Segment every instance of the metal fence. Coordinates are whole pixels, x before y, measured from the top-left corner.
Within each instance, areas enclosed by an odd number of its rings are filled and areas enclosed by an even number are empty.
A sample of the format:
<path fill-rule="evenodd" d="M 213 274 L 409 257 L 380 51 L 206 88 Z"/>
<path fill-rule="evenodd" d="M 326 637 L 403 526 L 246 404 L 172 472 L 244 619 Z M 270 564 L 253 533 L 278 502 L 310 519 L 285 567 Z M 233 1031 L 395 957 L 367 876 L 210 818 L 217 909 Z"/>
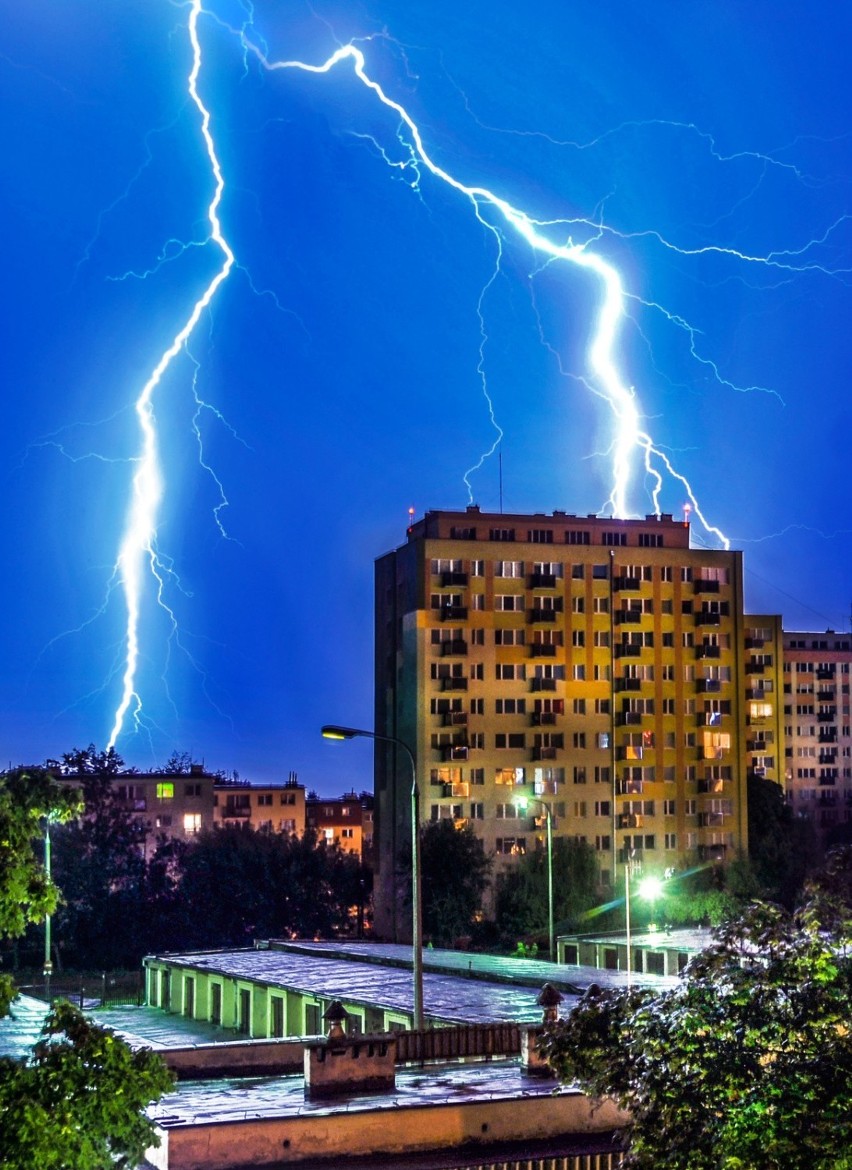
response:
<path fill-rule="evenodd" d="M 397 1063 L 452 1060 L 461 1058 L 505 1056 L 517 1056 L 521 1050 L 521 1027 L 516 1023 L 501 1022 L 488 1024 L 460 1025 L 415 1031 L 402 1031 L 397 1033 Z"/>
<path fill-rule="evenodd" d="M 49 983 L 43 981 L 20 986 L 19 990 L 34 998 L 47 1002 L 66 1000 L 83 1010 L 94 1008 L 117 1006 L 141 1006 L 144 1002 L 144 976 L 140 971 L 116 974 L 106 973 L 67 977 L 61 976 L 52 978 Z"/>

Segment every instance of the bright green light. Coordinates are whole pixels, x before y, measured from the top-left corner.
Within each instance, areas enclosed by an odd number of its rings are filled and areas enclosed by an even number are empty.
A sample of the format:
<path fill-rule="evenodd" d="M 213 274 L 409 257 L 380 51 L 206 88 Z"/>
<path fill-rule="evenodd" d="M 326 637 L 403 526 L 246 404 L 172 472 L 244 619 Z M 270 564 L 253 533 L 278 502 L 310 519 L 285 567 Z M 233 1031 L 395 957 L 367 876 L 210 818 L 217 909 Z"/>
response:
<path fill-rule="evenodd" d="M 513 802 L 516 808 L 521 812 L 525 812 L 528 806 L 528 798 L 522 796 L 515 798 Z"/>
<path fill-rule="evenodd" d="M 662 892 L 663 883 L 659 878 L 652 876 L 647 876 L 640 881 L 638 888 L 638 894 L 644 899 L 652 902 L 658 898 Z"/>

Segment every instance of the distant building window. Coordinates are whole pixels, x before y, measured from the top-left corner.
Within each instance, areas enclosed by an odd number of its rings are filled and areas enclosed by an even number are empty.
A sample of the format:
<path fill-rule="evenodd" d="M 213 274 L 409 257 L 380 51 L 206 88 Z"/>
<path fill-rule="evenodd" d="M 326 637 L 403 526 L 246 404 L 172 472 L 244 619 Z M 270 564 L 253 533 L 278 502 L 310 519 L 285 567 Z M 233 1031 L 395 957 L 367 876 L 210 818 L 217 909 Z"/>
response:
<path fill-rule="evenodd" d="M 273 802 L 273 797 L 272 793 L 259 793 L 257 799 L 257 804 L 262 807 L 271 806 Z"/>
<path fill-rule="evenodd" d="M 344 839 L 350 840 L 354 838 L 354 829 L 351 827 L 344 827 L 341 831 L 341 837 Z"/>
<path fill-rule="evenodd" d="M 202 827 L 202 818 L 200 813 L 186 813 L 183 817 L 183 826 L 185 835 L 194 835 L 200 832 Z"/>
<path fill-rule="evenodd" d="M 156 795 L 158 800 L 172 800 L 174 797 L 174 782 L 158 782 L 156 786 Z"/>
<path fill-rule="evenodd" d="M 186 797 L 200 797 L 202 794 L 202 788 L 201 784 L 195 783 L 190 784 L 186 784 L 184 789 Z"/>

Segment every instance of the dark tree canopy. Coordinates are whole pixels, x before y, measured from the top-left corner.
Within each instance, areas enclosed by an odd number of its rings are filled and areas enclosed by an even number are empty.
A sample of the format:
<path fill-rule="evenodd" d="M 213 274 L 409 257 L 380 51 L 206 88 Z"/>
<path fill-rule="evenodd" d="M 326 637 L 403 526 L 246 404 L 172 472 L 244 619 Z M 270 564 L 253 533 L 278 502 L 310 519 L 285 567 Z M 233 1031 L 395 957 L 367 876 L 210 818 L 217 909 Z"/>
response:
<path fill-rule="evenodd" d="M 760 902 L 717 931 L 715 943 L 689 964 L 684 981 L 665 993 L 590 990 L 570 1017 L 547 1031 L 542 1048 L 562 1079 L 577 1082 L 594 1097 L 610 1096 L 631 1113 L 630 1164 L 649 1170 L 664 1166 L 679 1170 L 830 1170 L 852 1167 L 852 1031 L 849 1026 L 849 1005 L 852 1000 L 852 911 L 836 890 L 850 887 L 850 855 L 834 860 L 834 876 L 811 887 L 803 905 L 795 912 Z"/>
<path fill-rule="evenodd" d="M 503 935 L 510 938 L 526 937 L 532 934 L 546 934 L 548 927 L 547 856 L 546 847 L 540 846 L 519 860 L 517 864 L 498 879 L 496 905 L 497 923 Z M 598 902 L 596 851 L 585 842 L 559 837 L 553 840 L 553 873 L 554 919 L 557 929 L 575 929 L 584 913 Z"/>
<path fill-rule="evenodd" d="M 420 845 L 424 937 L 442 946 L 450 946 L 458 938 L 468 936 L 481 913 L 483 896 L 493 863 L 475 832 L 470 825 L 458 825 L 449 818 L 427 823 L 421 830 Z M 403 852 L 399 860 L 400 875 L 407 890 L 409 905 L 411 896 L 411 849 Z"/>

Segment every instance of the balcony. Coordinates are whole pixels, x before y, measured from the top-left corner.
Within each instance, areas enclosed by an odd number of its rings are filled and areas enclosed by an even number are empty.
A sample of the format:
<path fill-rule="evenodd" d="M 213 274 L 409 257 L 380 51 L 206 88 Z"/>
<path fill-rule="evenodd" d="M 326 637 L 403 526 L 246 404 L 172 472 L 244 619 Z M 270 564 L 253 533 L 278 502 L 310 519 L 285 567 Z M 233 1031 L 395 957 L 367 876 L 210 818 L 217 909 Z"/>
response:
<path fill-rule="evenodd" d="M 442 587 L 460 586 L 466 586 L 468 583 L 468 577 L 467 573 L 455 571 L 446 571 L 441 573 L 441 583 Z"/>
<path fill-rule="evenodd" d="M 837 752 L 823 752 L 818 755 L 818 765 L 832 765 L 836 764 L 837 758 Z"/>
<path fill-rule="evenodd" d="M 557 650 L 556 645 L 551 644 L 533 643 L 530 646 L 530 657 L 555 657 Z"/>
<path fill-rule="evenodd" d="M 818 735 L 818 743 L 837 743 L 837 732 L 835 728 L 829 730 L 821 730 Z"/>
<path fill-rule="evenodd" d="M 695 578 L 693 585 L 695 594 L 702 593 L 720 593 L 720 582 L 716 580 L 700 578 Z"/>
<path fill-rule="evenodd" d="M 642 611 L 637 609 L 626 609 L 616 611 L 615 616 L 615 625 L 626 624 L 640 624 L 642 617 Z"/>
<path fill-rule="evenodd" d="M 698 815 L 698 827 L 722 827 L 725 823 L 725 814 L 718 812 L 700 812 Z"/>
<path fill-rule="evenodd" d="M 615 678 L 615 691 L 618 692 L 624 691 L 629 692 L 636 692 L 640 691 L 642 683 L 641 679 L 629 677 Z"/>
<path fill-rule="evenodd" d="M 621 726 L 641 726 L 643 717 L 641 713 L 632 711 L 616 712 L 616 725 Z"/>
<path fill-rule="evenodd" d="M 612 587 L 616 590 L 631 590 L 633 591 L 641 589 L 641 580 L 639 577 L 622 575 L 614 578 Z"/>
<path fill-rule="evenodd" d="M 445 712 L 443 715 L 443 726 L 449 727 L 454 726 L 466 726 L 468 721 L 468 716 L 466 712 L 454 712 Z"/>
<path fill-rule="evenodd" d="M 632 657 L 636 658 L 640 657 L 643 648 L 640 644 L 626 643 L 617 643 L 615 646 L 615 653 L 616 657 Z"/>
<path fill-rule="evenodd" d="M 753 637 L 747 637 L 744 642 L 745 649 L 750 650 L 761 649 L 765 646 L 765 641 L 763 638 Z"/>
<path fill-rule="evenodd" d="M 616 781 L 616 791 L 617 795 L 642 795 L 643 791 L 643 781 L 639 779 L 631 779 L 623 778 Z"/>
<path fill-rule="evenodd" d="M 618 814 L 617 823 L 618 829 L 637 829 L 643 827 L 643 816 L 639 814 L 626 813 Z"/>
<path fill-rule="evenodd" d="M 748 659 L 745 666 L 746 673 L 751 674 L 763 674 L 766 669 L 765 663 L 754 659 Z"/>
<path fill-rule="evenodd" d="M 833 686 L 829 688 L 821 688 L 817 690 L 816 695 L 817 701 L 824 702 L 833 702 L 836 698 L 836 687 Z"/>
<path fill-rule="evenodd" d="M 715 711 L 704 711 L 696 713 L 696 726 L 708 728 L 720 728 L 726 725 L 728 717 L 727 712 Z"/>
<path fill-rule="evenodd" d="M 701 679 L 697 681 L 697 689 L 699 693 L 718 693 L 721 689 L 721 682 L 717 679 Z"/>
<path fill-rule="evenodd" d="M 765 701 L 768 692 L 762 687 L 754 687 L 746 689 L 746 699 L 754 701 Z M 790 714 L 789 710 L 784 713 Z"/>
<path fill-rule="evenodd" d="M 462 639 L 453 639 L 453 640 L 441 642 L 441 657 L 454 656 L 463 656 L 467 655 L 468 647 L 467 643 Z"/>
<path fill-rule="evenodd" d="M 534 746 L 532 749 L 532 757 L 533 761 L 539 761 L 556 760 L 558 749 L 554 746 Z"/>
<path fill-rule="evenodd" d="M 116 806 L 122 810 L 128 812 L 145 812 L 147 809 L 147 800 L 144 798 L 126 798 L 116 800 Z"/>
<path fill-rule="evenodd" d="M 557 687 L 557 680 L 553 678 L 533 678 L 531 681 L 531 689 L 533 692 L 544 691 L 556 691 Z"/>
<path fill-rule="evenodd" d="M 698 778 L 697 787 L 698 794 L 719 794 L 724 793 L 726 781 L 720 778 L 705 778 Z"/>
<path fill-rule="evenodd" d="M 721 623 L 721 616 L 719 613 L 703 611 L 699 611 L 695 616 L 696 625 L 703 626 L 719 626 Z"/>
<path fill-rule="evenodd" d="M 750 739 L 746 741 L 746 749 L 748 752 L 765 754 L 773 744 L 772 739 Z"/>
<path fill-rule="evenodd" d="M 707 845 L 699 844 L 698 849 L 698 854 L 699 860 L 704 861 L 723 860 L 726 858 L 728 847 L 724 844 L 715 844 Z"/>
<path fill-rule="evenodd" d="M 442 796 L 445 798 L 468 798 L 470 795 L 470 786 L 468 782 L 444 783 Z"/>
<path fill-rule="evenodd" d="M 553 712 L 533 712 L 531 715 L 531 726 L 548 726 L 555 725 L 557 720 L 557 715 Z"/>
<path fill-rule="evenodd" d="M 527 620 L 531 623 L 555 623 L 560 612 L 553 609 L 546 609 L 533 606 L 527 613 Z"/>
<path fill-rule="evenodd" d="M 444 744 L 441 749 L 442 759 L 445 761 L 467 761 L 469 750 L 467 745 L 455 744 Z"/>
<path fill-rule="evenodd" d="M 833 669 L 827 669 L 825 668 L 816 670 L 816 679 L 824 681 L 829 680 L 833 680 L 835 676 L 835 673 Z"/>
<path fill-rule="evenodd" d="M 827 770 L 819 777 L 818 782 L 819 787 L 834 787 L 836 784 L 838 776 L 837 769 L 830 769 L 832 770 Z"/>
<path fill-rule="evenodd" d="M 831 723 L 836 721 L 837 715 L 836 709 L 831 709 L 833 710 L 822 712 L 818 712 L 817 719 L 819 723 Z"/>
<path fill-rule="evenodd" d="M 251 815 L 251 810 L 249 806 L 226 806 L 221 811 L 221 815 L 223 819 L 248 819 Z"/>
<path fill-rule="evenodd" d="M 459 691 L 466 691 L 468 688 L 468 680 L 463 677 L 445 677 L 440 680 L 441 684 L 441 689 L 444 692 Z"/>
<path fill-rule="evenodd" d="M 547 795 L 554 796 L 558 794 L 559 782 L 556 780 L 540 780 L 535 782 L 535 796 L 542 796 Z"/>
<path fill-rule="evenodd" d="M 441 621 L 463 621 L 467 619 L 468 612 L 467 607 L 454 605 L 449 605 L 440 607 L 439 616 Z"/>
<path fill-rule="evenodd" d="M 695 648 L 695 656 L 699 659 L 715 659 L 721 657 L 721 649 L 718 645 L 707 643 L 703 643 Z"/>
<path fill-rule="evenodd" d="M 529 576 L 529 588 L 533 589 L 540 588 L 556 588 L 558 579 L 555 574 L 549 573 L 534 573 Z"/>

